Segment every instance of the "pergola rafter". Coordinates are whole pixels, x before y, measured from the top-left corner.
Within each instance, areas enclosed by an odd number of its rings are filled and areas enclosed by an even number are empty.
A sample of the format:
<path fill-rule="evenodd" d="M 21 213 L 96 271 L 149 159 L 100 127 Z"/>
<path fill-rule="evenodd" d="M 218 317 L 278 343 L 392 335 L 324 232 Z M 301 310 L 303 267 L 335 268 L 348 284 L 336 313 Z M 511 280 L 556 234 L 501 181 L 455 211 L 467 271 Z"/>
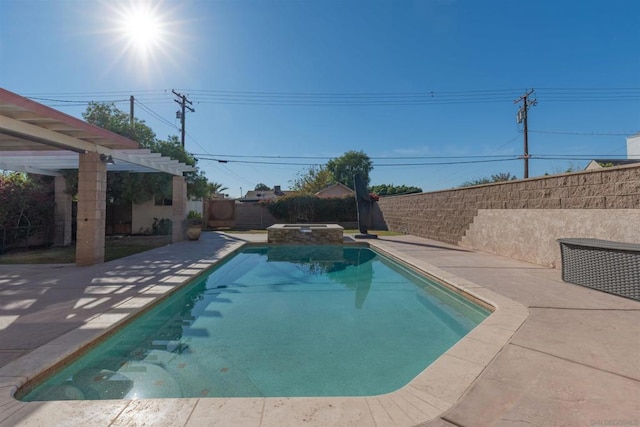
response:
<path fill-rule="evenodd" d="M 134 141 L 8 91 L 0 87 L 0 169 L 5 170 L 56 176 L 56 204 L 66 204 L 58 195 L 63 191 L 58 183 L 64 170 L 78 169 L 79 183 L 78 206 L 78 243 L 76 251 L 76 263 L 84 265 L 104 261 L 104 229 L 106 198 L 106 171 L 126 171 L 143 173 L 162 172 L 173 175 L 174 202 L 173 217 L 173 241 L 183 240 L 183 232 L 179 226 L 186 215 L 186 185 L 182 173 L 194 171 L 193 167 L 145 149 L 139 149 L 138 144 Z M 56 206 L 56 216 L 61 212 L 70 217 L 70 198 L 68 198 L 69 208 Z M 57 226 L 69 222 L 56 220 Z"/>

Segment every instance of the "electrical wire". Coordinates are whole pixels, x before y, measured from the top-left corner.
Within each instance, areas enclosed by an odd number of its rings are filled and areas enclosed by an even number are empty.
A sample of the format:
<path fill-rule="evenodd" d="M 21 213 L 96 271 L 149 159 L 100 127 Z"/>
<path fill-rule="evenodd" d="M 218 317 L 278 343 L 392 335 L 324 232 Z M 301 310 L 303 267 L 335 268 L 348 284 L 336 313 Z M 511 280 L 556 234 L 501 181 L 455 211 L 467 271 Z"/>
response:
<path fill-rule="evenodd" d="M 439 165 L 467 164 L 476 163 L 502 162 L 505 161 L 520 160 L 517 156 L 511 156 L 511 158 L 476 160 L 463 161 L 445 162 L 433 162 L 411 163 L 382 163 L 374 164 L 375 167 L 393 167 L 416 166 Z M 216 161 L 220 163 L 257 164 L 268 165 L 282 165 L 305 166 L 314 166 L 318 163 L 305 163 L 283 162 L 260 161 L 238 160 L 229 160 L 211 157 L 200 156 L 198 159 Z"/>
<path fill-rule="evenodd" d="M 204 147 L 187 131 L 185 131 L 185 133 L 193 143 L 194 143 L 199 147 L 206 152 L 207 151 L 205 147 Z M 201 155 L 203 154 L 198 154 L 198 155 L 191 153 L 194 157 L 198 157 L 196 156 Z M 204 155 L 211 155 L 211 154 L 207 152 L 208 153 Z"/>
<path fill-rule="evenodd" d="M 528 131 L 532 133 L 550 134 L 569 135 L 592 136 L 627 136 L 634 135 L 640 131 L 628 132 L 625 133 L 621 132 L 582 132 L 560 131 L 555 131 L 535 130 L 529 129 Z"/>
<path fill-rule="evenodd" d="M 195 156 L 204 155 L 209 155 L 218 157 L 235 158 L 251 158 L 274 159 L 322 159 L 329 160 L 336 157 L 328 156 L 288 156 L 266 155 L 238 155 L 202 153 L 191 153 Z M 449 159 L 472 158 L 482 158 L 505 157 L 512 157 L 512 155 L 469 155 L 465 156 L 391 156 L 381 157 L 367 156 L 372 160 L 377 159 L 382 160 L 393 159 L 391 160 L 412 159 Z"/>
<path fill-rule="evenodd" d="M 414 106 L 471 104 L 511 102 L 521 94 L 522 89 L 453 90 L 445 91 L 395 92 L 305 92 L 243 91 L 189 89 L 178 89 L 187 93 L 194 102 L 201 104 L 242 105 L 253 106 L 343 107 L 352 106 Z M 540 102 L 624 102 L 640 100 L 640 88 L 540 88 L 535 91 Z M 126 102 L 127 100 L 109 98 L 132 94 L 138 99 L 143 100 L 146 104 L 171 103 L 173 99 L 171 91 L 167 89 L 118 91 L 30 94 L 31 99 L 45 100 L 49 102 L 72 103 L 82 103 L 77 98 L 102 98 L 101 102 Z M 63 99 L 72 97 L 75 99 Z"/>
<path fill-rule="evenodd" d="M 172 123 L 166 119 L 138 100 L 134 98 L 134 100 L 135 104 L 139 106 L 145 111 L 152 116 L 161 122 L 170 127 L 175 129 L 180 130 L 174 123 Z"/>
<path fill-rule="evenodd" d="M 26 97 L 29 99 L 33 100 L 53 102 L 68 103 L 75 103 L 83 105 L 88 104 L 95 101 L 87 100 L 71 100 L 57 99 L 38 97 Z M 105 102 L 107 102 L 120 103 L 130 101 L 127 99 L 114 99 L 116 100 L 111 100 Z"/>

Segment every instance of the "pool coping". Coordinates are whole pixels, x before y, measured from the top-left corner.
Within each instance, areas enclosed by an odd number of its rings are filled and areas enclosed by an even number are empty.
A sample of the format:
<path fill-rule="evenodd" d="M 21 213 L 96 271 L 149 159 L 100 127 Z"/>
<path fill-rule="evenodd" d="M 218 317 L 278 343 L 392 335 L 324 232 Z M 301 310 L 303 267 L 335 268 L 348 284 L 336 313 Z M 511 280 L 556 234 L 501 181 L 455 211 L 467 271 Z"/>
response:
<path fill-rule="evenodd" d="M 491 315 L 406 385 L 396 391 L 382 395 L 358 397 L 224 398 L 181 398 L 126 400 L 28 402 L 17 401 L 13 396 L 20 386 L 44 374 L 53 367 L 115 328 L 132 316 L 158 302 L 160 298 L 179 289 L 223 259 L 251 242 L 242 241 L 191 264 L 187 269 L 192 276 L 186 279 L 183 274 L 170 275 L 144 292 L 93 318 L 83 325 L 15 360 L 0 368 L 0 424 L 16 419 L 35 423 L 44 422 L 50 425 L 52 419 L 76 419 L 81 422 L 110 425 L 115 421 L 140 420 L 153 424 L 153 418 L 164 423 L 172 419 L 187 420 L 186 425 L 205 425 L 213 418 L 230 425 L 326 425 L 339 420 L 340 424 L 377 425 L 413 425 L 437 418 L 463 398 L 473 383 L 509 341 L 529 316 L 529 310 L 522 304 L 440 269 L 424 260 L 396 251 L 381 241 L 371 240 L 364 244 L 413 268 L 476 300 L 491 305 L 495 309 Z M 137 310 L 128 314 L 121 313 L 123 306 Z"/>

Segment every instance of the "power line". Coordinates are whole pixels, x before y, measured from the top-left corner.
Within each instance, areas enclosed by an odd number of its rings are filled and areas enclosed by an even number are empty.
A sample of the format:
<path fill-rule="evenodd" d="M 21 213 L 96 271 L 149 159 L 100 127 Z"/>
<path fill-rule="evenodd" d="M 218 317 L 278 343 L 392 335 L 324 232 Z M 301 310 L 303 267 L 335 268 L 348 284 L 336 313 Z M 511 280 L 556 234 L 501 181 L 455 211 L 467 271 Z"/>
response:
<path fill-rule="evenodd" d="M 442 174 L 443 176 L 442 178 L 434 182 L 434 184 L 438 184 L 444 182 L 452 182 L 453 178 L 458 178 L 465 174 L 469 172 L 469 168 L 465 166 L 465 167 L 457 170 L 453 172 L 450 172 L 446 174 Z M 520 135 L 515 135 L 514 137 L 504 143 L 491 152 L 494 153 L 498 152 L 518 139 Z"/>
<path fill-rule="evenodd" d="M 498 94 L 511 93 L 518 93 L 522 92 L 522 88 L 493 89 L 449 90 L 431 90 L 412 92 L 302 92 L 286 91 L 288 92 L 277 91 L 236 91 L 220 90 L 198 89 L 185 89 L 181 88 L 176 90 L 192 93 L 219 93 L 244 94 L 289 95 L 330 95 L 328 96 L 341 95 L 349 96 L 356 95 L 414 95 L 449 94 L 463 95 L 468 94 L 481 94 L 494 93 Z M 94 97 L 97 95 L 127 96 L 132 93 L 138 96 L 145 94 L 157 94 L 170 95 L 171 89 L 164 88 L 162 89 L 132 89 L 113 91 L 86 91 L 64 92 L 35 92 L 25 93 L 24 96 L 73 96 Z M 559 94 L 594 93 L 598 94 L 605 93 L 619 93 L 626 94 L 631 92 L 640 93 L 640 87 L 537 87 L 538 93 L 547 91 Z"/>
<path fill-rule="evenodd" d="M 417 159 L 491 159 L 489 160 L 515 159 L 522 158 L 522 155 L 469 155 L 447 156 L 390 156 L 384 157 L 368 156 L 372 160 L 394 160 Z M 244 159 L 248 158 L 269 159 L 293 159 L 314 160 L 318 159 L 323 160 L 329 160 L 336 157 L 326 156 L 285 156 L 263 155 L 236 155 L 226 154 L 204 153 L 191 153 L 195 156 L 211 157 L 215 160 L 225 160 L 225 158 L 240 158 Z M 564 156 L 572 158 L 582 157 L 591 158 L 613 156 L 610 154 L 539 154 L 535 156 Z M 519 136 L 516 136 L 497 149 L 503 148 L 506 145 L 516 140 Z M 241 162 L 243 161 L 226 160 L 228 162 Z M 276 164 L 285 164 L 287 163 L 273 162 Z"/>
<path fill-rule="evenodd" d="M 519 157 L 512 158 L 499 159 L 477 160 L 464 161 L 442 162 L 437 162 L 415 163 L 399 163 L 379 164 L 375 164 L 375 167 L 384 167 L 391 166 L 389 167 L 420 166 L 443 165 L 470 164 L 481 163 L 501 162 L 508 161 L 519 160 Z"/>
<path fill-rule="evenodd" d="M 399 163 L 382 163 L 374 164 L 374 167 L 389 167 L 412 166 L 443 165 L 445 165 L 479 163 L 498 162 L 518 160 L 521 157 L 511 156 L 511 158 L 477 160 L 445 162 Z M 230 160 L 213 157 L 202 156 L 198 159 L 216 161 L 219 163 L 258 164 L 269 165 L 282 165 L 305 166 L 313 166 L 318 164 L 316 163 L 281 162 L 263 161 L 237 160 Z"/>
<path fill-rule="evenodd" d="M 258 91 L 240 91 L 189 89 L 193 102 L 204 104 L 264 106 L 335 107 L 358 106 L 406 106 L 447 105 L 507 102 L 519 93 L 521 89 L 448 90 L 439 91 L 395 92 L 296 92 Z M 640 100 L 640 88 L 538 88 L 538 97 L 546 102 L 605 102 L 616 101 L 623 102 Z M 31 94 L 36 99 L 48 100 L 52 102 L 88 102 L 77 98 L 103 98 L 111 96 L 121 96 L 128 92 L 118 91 L 104 91 L 102 92 L 90 92 Z M 128 91 L 148 103 L 171 103 L 170 92 L 166 89 Z M 120 99 L 112 100 L 107 99 L 103 102 L 125 102 Z M 71 96 L 75 99 L 63 99 Z"/>
<path fill-rule="evenodd" d="M 624 133 L 618 132 L 582 132 L 560 131 L 531 130 L 530 128 L 529 132 L 536 133 L 549 134 L 570 135 L 593 136 L 628 136 L 633 135 L 639 132 L 639 131 L 628 132 Z"/>
<path fill-rule="evenodd" d="M 551 154 L 540 154 L 538 155 L 531 155 L 530 158 L 553 160 L 582 160 L 603 159 L 608 158 L 615 159 L 620 157 L 619 155 L 609 154 L 604 154 L 582 155 L 573 155 Z"/>
<path fill-rule="evenodd" d="M 58 99 L 39 97 L 26 97 L 29 99 L 39 101 L 55 102 L 66 103 L 74 103 L 82 105 L 86 105 L 90 103 L 117 103 L 128 102 L 130 99 L 116 99 L 96 101 L 92 100 L 72 100 Z"/>
<path fill-rule="evenodd" d="M 244 177 L 238 174 L 228 167 L 225 165 L 223 164 L 221 165 L 229 174 L 234 176 L 241 181 L 242 181 L 250 185 L 252 185 L 251 181 L 250 181 Z"/>
<path fill-rule="evenodd" d="M 193 136 L 188 133 L 190 132 L 186 132 L 186 134 L 190 139 L 191 140 L 203 150 L 207 153 L 203 155 L 212 155 L 208 152 L 207 152 L 206 148 L 201 145 Z M 191 153 L 194 157 L 203 154 L 197 154 Z"/>
<path fill-rule="evenodd" d="M 288 156 L 266 155 L 238 155 L 202 153 L 191 153 L 196 156 L 201 155 L 208 155 L 220 157 L 239 158 L 287 159 L 324 159 L 329 160 L 336 157 L 334 156 Z M 378 159 L 382 160 L 391 159 L 395 160 L 404 159 L 449 159 L 472 158 L 482 158 L 505 157 L 514 157 L 511 155 L 469 155 L 465 156 L 387 156 L 383 157 L 367 156 L 371 159 Z"/>
<path fill-rule="evenodd" d="M 140 106 L 143 110 L 152 116 L 166 125 L 172 128 L 179 130 L 179 128 L 169 121 L 144 104 L 137 99 L 135 99 L 135 103 Z"/>
<path fill-rule="evenodd" d="M 419 166 L 451 165 L 462 164 L 490 163 L 520 160 L 524 157 L 521 155 L 509 155 L 502 158 L 496 158 L 468 160 L 445 161 L 431 162 L 403 162 L 381 163 L 374 163 L 374 167 L 396 167 Z M 283 162 L 252 160 L 231 160 L 222 158 L 222 156 L 210 155 L 197 155 L 199 160 L 213 161 L 224 164 L 234 163 L 239 164 L 246 164 L 303 166 L 313 166 L 319 163 L 287 162 Z M 576 154 L 529 154 L 528 158 L 552 160 L 590 160 L 596 158 L 616 158 L 617 156 L 610 154 L 584 154 L 580 155 Z M 446 156 L 438 157 L 429 157 L 434 159 L 442 159 L 453 158 L 464 159 L 476 157 L 492 157 L 490 156 Z M 309 157 L 298 157 L 302 159 L 309 159 Z M 253 157 L 251 156 L 237 156 L 240 157 Z M 428 157 L 419 157 L 426 160 Z M 393 158 L 397 160 L 403 158 Z M 381 158 L 384 159 L 393 159 L 391 158 Z"/>

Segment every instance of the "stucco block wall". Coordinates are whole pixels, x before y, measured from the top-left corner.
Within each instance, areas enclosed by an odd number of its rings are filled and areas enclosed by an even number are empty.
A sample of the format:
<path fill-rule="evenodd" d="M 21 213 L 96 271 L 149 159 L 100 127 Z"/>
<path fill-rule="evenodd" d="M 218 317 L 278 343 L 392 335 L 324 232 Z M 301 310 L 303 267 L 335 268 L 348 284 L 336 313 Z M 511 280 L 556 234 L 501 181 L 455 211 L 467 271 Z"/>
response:
<path fill-rule="evenodd" d="M 640 167 L 633 165 L 582 172 L 420 194 L 381 198 L 378 203 L 388 230 L 402 232 L 552 267 L 560 267 L 560 251 L 555 239 L 566 237 L 587 237 L 636 243 L 640 242 Z"/>
<path fill-rule="evenodd" d="M 132 234 L 146 234 L 151 233 L 154 220 L 154 218 L 163 219 L 161 218 L 172 219 L 173 217 L 173 206 L 155 206 L 155 200 L 151 199 L 139 204 L 135 204 L 132 209 L 132 223 L 131 230 Z"/>

